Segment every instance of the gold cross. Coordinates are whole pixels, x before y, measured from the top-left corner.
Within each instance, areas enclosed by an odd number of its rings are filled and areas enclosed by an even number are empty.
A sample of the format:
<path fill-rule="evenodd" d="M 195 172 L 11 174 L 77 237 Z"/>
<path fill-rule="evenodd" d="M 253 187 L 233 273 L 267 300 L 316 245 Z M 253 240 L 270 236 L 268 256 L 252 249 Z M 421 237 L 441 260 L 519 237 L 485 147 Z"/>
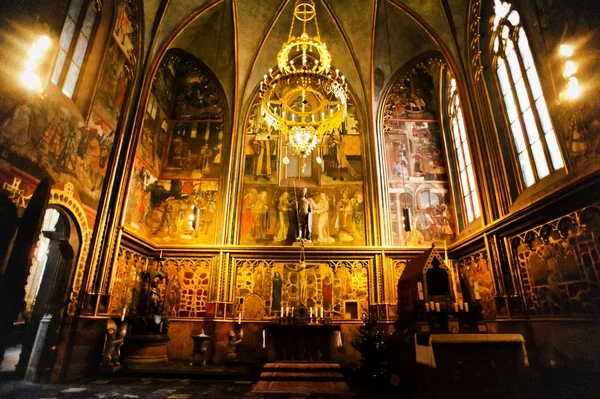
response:
<path fill-rule="evenodd" d="M 20 188 L 21 180 L 13 176 L 13 182 L 11 185 L 4 181 L 3 188 L 12 194 L 9 197 L 17 206 L 25 208 L 31 196 L 24 196 L 24 190 Z"/>

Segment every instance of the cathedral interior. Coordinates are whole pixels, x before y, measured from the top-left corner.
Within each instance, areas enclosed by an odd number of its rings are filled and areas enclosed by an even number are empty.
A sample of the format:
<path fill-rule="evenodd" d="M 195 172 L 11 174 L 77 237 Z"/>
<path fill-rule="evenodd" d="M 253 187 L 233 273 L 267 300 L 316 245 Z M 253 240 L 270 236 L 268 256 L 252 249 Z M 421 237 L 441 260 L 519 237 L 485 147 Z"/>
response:
<path fill-rule="evenodd" d="M 469 383 L 473 368 L 516 381 L 547 381 L 567 375 L 564 384 L 597 379 L 600 326 L 600 100 L 593 93 L 599 89 L 600 5 L 593 0 L 370 0 L 28 0 L 0 4 L 0 352 L 3 373 L 15 379 L 45 383 L 67 382 L 100 374 L 115 377 L 135 370 L 141 376 L 191 361 L 188 372 L 272 365 L 334 365 L 342 370 L 366 369 L 375 356 L 379 385 L 414 390 L 422 397 L 436 397 L 435 382 L 447 388 Z M 386 346 L 384 356 L 366 347 L 370 339 Z M 484 393 L 485 383 L 473 383 L 467 396 Z"/>

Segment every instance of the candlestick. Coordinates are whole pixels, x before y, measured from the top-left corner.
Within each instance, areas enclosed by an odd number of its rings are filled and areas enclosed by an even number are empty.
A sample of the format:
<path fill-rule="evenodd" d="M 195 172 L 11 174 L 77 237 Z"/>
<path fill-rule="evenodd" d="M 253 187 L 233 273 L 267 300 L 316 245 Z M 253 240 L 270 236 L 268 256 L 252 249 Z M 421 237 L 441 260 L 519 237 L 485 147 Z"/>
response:
<path fill-rule="evenodd" d="M 436 312 L 440 312 L 440 303 L 435 303 L 435 306 Z"/>
<path fill-rule="evenodd" d="M 424 300 L 423 287 L 421 282 L 417 282 L 418 290 L 419 301 L 420 300 Z"/>
<path fill-rule="evenodd" d="M 469 304 L 466 302 L 465 301 L 464 306 L 465 312 L 469 312 Z"/>

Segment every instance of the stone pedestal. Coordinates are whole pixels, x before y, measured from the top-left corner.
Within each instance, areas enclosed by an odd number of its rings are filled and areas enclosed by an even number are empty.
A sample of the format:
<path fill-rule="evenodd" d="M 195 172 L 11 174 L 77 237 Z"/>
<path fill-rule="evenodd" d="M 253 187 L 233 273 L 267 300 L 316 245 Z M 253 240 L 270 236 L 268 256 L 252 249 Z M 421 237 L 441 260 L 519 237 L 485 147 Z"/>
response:
<path fill-rule="evenodd" d="M 145 334 L 143 335 L 131 335 L 126 337 L 124 346 L 123 347 L 123 363 L 130 365 L 136 365 L 168 362 L 167 351 L 167 346 L 171 338 L 166 334 Z"/>

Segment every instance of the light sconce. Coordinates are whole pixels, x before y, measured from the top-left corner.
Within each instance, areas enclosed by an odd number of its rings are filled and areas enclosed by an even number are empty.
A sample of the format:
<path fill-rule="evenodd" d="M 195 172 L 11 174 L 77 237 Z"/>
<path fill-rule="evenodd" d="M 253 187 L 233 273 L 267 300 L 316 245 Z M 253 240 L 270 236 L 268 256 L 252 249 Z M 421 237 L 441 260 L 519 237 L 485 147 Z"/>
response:
<path fill-rule="evenodd" d="M 563 76 L 566 82 L 566 87 L 562 94 L 563 97 L 569 100 L 576 100 L 581 96 L 582 90 L 576 75 L 577 71 L 577 65 L 571 58 L 574 54 L 574 48 L 570 45 L 564 44 L 559 47 L 559 54 L 561 58 L 565 59 L 563 71 Z"/>
<path fill-rule="evenodd" d="M 46 56 L 52 45 L 52 41 L 48 36 L 44 35 L 39 37 L 37 41 L 32 44 L 27 53 L 27 57 L 24 64 L 24 71 L 20 74 L 21 82 L 26 88 L 39 94 L 44 94 L 44 85 L 40 76 L 39 69 L 40 65 L 46 61 Z"/>

